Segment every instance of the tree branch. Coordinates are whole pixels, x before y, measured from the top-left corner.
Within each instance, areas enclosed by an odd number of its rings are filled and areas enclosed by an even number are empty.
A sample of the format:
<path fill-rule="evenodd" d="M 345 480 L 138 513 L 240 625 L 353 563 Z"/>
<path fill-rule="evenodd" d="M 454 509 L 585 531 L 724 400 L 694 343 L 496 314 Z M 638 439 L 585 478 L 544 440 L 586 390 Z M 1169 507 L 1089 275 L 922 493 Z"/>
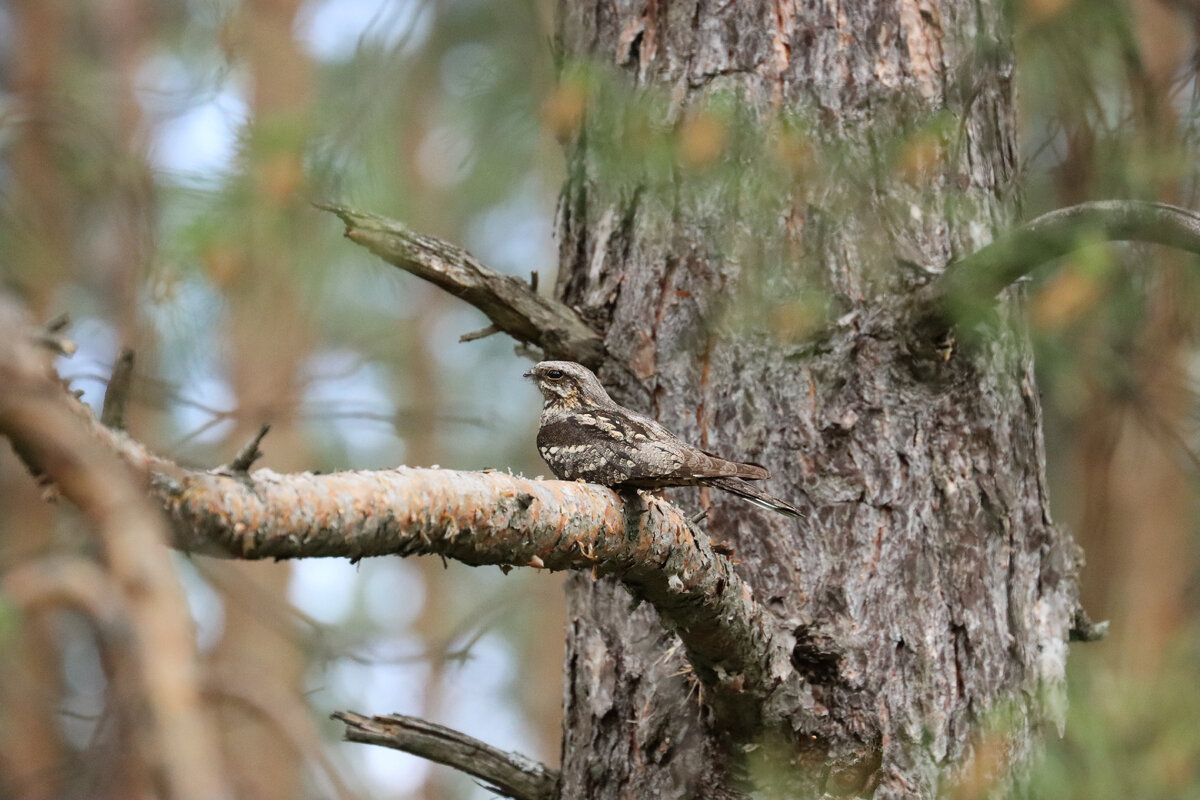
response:
<path fill-rule="evenodd" d="M 927 300 L 951 320 L 971 315 L 990 306 L 992 299 L 1001 291 L 1041 265 L 1095 241 L 1134 241 L 1161 244 L 1200 254 L 1200 212 L 1160 203 L 1137 201 L 1099 201 L 1085 203 L 1047 213 L 1001 236 L 989 245 L 950 265 L 928 288 Z"/>
<path fill-rule="evenodd" d="M 399 222 L 336 204 L 317 203 L 316 207 L 336 213 L 346 225 L 346 236 L 392 264 L 434 284 L 473 305 L 489 317 L 495 327 L 521 342 L 536 345 L 549 357 L 569 359 L 596 368 L 604 358 L 605 350 L 602 339 L 569 307 L 538 294 L 534 288 L 518 279 L 486 267 L 467 251 L 437 238 L 413 232 Z"/>
<path fill-rule="evenodd" d="M 771 698 L 800 691 L 802 682 L 791 662 L 796 636 L 791 625 L 760 605 L 728 559 L 715 552 L 707 536 L 692 526 L 680 509 L 660 499 L 577 482 L 532 480 L 495 471 L 475 472 L 407 468 L 326 474 L 190 470 L 155 455 L 121 431 L 106 428 L 56 380 L 44 371 L 35 388 L 40 401 L 29 409 L 52 408 L 81 436 L 98 463 L 116 456 L 131 468 L 168 519 L 175 548 L 217 556 L 255 559 L 436 554 L 472 565 L 531 566 L 553 570 L 589 570 L 594 577 L 613 576 L 622 581 L 636 600 L 654 605 L 665 625 L 678 634 L 698 677 L 705 683 L 712 710 L 728 730 L 751 731 L 773 715 L 772 708 L 794 708 L 794 703 L 771 704 Z M 104 467 L 79 475 L 64 468 L 75 456 L 64 443 L 61 450 L 22 451 L 30 468 L 48 475 L 87 512 L 104 501 L 96 513 L 113 513 L 126 527 L 153 523 L 136 516 L 145 499 L 118 487 L 88 486 L 95 496 L 80 497 L 73 480 L 119 478 L 122 471 Z M 34 422 L 15 416 L 12 402 L 0 403 L 0 431 L 22 449 Z M 139 569 L 158 536 L 152 528 L 139 531 Z M 186 633 L 186 626 L 174 624 L 173 634 L 154 633 L 172 642 Z M 167 577 L 175 573 L 165 564 L 154 567 Z M 195 669 L 179 665 L 181 676 Z M 136 540 L 127 532 L 120 543 Z"/>
<path fill-rule="evenodd" d="M 457 731 L 423 720 L 398 714 L 368 717 L 353 712 L 339 711 L 331 716 L 346 724 L 345 738 L 349 741 L 379 745 L 409 753 L 452 767 L 481 779 L 497 792 L 516 800 L 547 800 L 555 796 L 558 772 L 518 754 L 500 750 Z"/>
<path fill-rule="evenodd" d="M 48 377 L 44 388 L 73 407 L 74 424 L 85 424 L 92 440 L 133 469 L 168 518 L 174 547 L 216 556 L 257 559 L 435 554 L 474 565 L 535 566 L 553 570 L 589 570 L 595 577 L 612 575 L 622 581 L 637 601 L 651 602 L 666 625 L 678 633 L 699 678 L 706 683 L 713 713 L 730 729 L 751 730 L 761 722 L 775 692 L 796 692 L 801 682 L 790 660 L 796 639 L 791 626 L 760 605 L 727 558 L 715 552 L 707 536 L 690 525 L 682 511 L 662 500 L 637 494 L 620 495 L 605 487 L 575 482 L 532 480 L 495 471 L 469 472 L 401 467 L 392 470 L 281 474 L 263 468 L 247 475 L 220 468 L 210 471 L 191 470 L 154 455 L 124 433 L 101 426 L 89 410 Z M 59 477 L 36 456 L 27 460 L 32 466 Z M 14 429 L 0 426 L 0 431 L 14 437 Z"/>
<path fill-rule="evenodd" d="M 576 482 L 532 480 L 497 471 L 475 472 L 399 467 L 391 470 L 280 474 L 263 468 L 248 475 L 188 470 L 153 456 L 125 435 L 97 426 L 96 433 L 146 476 L 153 496 L 168 514 L 177 548 L 216 556 L 261 559 L 435 554 L 473 565 L 536 566 L 552 570 L 590 570 L 594 576 L 614 575 L 639 599 L 650 602 L 681 639 L 699 676 L 709 685 L 715 708 L 733 726 L 757 724 L 761 704 L 784 682 L 796 679 L 789 659 L 795 638 L 790 629 L 760 606 L 728 560 L 714 551 L 707 536 L 692 527 L 679 509 L 660 499 L 635 494 L 622 497 L 608 488 Z"/>

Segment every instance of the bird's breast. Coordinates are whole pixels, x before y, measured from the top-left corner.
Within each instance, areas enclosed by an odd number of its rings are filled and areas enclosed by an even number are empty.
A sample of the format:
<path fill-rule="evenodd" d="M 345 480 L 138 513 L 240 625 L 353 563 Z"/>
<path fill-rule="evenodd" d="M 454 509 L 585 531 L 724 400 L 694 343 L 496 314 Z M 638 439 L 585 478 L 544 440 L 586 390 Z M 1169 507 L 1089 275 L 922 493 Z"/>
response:
<path fill-rule="evenodd" d="M 569 415 L 562 418 L 544 423 L 539 430 L 537 440 L 538 451 L 558 479 L 579 480 L 611 486 L 623 483 L 629 476 L 635 464 L 633 455 L 626 446 L 601 429 L 580 420 L 580 415 Z"/>

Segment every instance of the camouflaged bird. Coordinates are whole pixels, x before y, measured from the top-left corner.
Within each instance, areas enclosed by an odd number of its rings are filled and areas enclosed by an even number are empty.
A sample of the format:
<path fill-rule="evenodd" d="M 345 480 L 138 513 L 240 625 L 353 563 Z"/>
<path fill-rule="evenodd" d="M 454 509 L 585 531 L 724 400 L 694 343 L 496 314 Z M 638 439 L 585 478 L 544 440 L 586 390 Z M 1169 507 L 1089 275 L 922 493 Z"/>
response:
<path fill-rule="evenodd" d="M 563 480 L 579 480 L 611 487 L 648 489 L 703 485 L 713 486 L 740 496 L 760 506 L 794 518 L 803 516 L 795 507 L 745 482 L 769 478 L 769 472 L 759 465 L 729 461 L 686 444 L 653 419 L 624 408 L 612 401 L 595 375 L 579 363 L 563 361 L 543 361 L 524 376 L 533 378 L 545 399 L 537 440 L 538 450 L 555 475 Z"/>

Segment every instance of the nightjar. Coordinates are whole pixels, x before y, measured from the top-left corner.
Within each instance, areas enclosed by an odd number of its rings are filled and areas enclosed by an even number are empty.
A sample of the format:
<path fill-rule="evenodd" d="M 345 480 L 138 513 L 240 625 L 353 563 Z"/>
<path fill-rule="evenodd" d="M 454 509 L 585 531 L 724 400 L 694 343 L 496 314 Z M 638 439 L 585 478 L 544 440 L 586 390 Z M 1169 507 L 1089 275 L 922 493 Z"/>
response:
<path fill-rule="evenodd" d="M 533 378 L 545 399 L 537 440 L 538 450 L 556 477 L 566 480 L 579 480 L 611 487 L 653 489 L 681 486 L 709 485 L 734 493 L 760 506 L 791 517 L 802 517 L 801 512 L 790 504 L 772 496 L 745 481 L 767 479 L 770 473 L 759 465 L 729 461 L 685 443 L 653 419 L 621 407 L 612 401 L 594 373 L 576 362 L 543 361 L 524 376 Z"/>

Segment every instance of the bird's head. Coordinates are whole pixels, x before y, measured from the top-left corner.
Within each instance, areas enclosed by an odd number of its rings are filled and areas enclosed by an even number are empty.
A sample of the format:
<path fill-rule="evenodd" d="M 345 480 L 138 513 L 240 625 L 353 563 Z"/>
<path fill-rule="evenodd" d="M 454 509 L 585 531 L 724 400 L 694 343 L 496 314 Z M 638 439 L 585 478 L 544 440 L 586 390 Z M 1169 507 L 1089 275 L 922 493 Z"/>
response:
<path fill-rule="evenodd" d="M 572 408 L 577 407 L 610 406 L 612 402 L 595 374 L 581 364 L 567 361 L 544 361 L 535 365 L 525 376 L 534 380 L 548 405 L 553 404 Z"/>

